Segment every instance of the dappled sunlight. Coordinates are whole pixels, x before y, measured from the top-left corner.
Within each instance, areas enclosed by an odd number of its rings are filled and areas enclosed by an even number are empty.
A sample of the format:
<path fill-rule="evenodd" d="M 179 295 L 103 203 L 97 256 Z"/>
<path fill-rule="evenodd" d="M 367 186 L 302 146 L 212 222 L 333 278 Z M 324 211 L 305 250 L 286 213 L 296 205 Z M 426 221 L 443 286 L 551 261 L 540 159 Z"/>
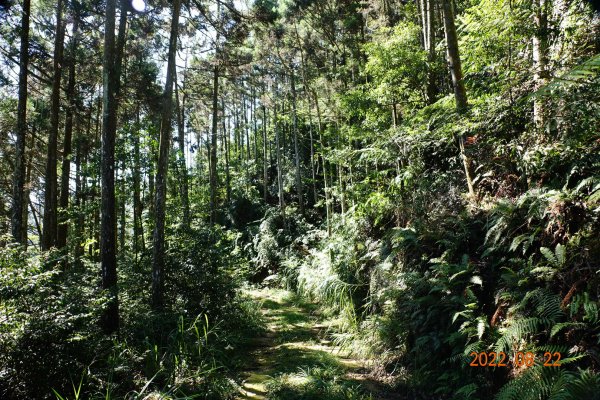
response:
<path fill-rule="evenodd" d="M 320 314 L 316 313 L 313 305 L 303 302 L 286 291 L 269 289 L 247 291 L 262 307 L 262 311 L 271 335 L 258 337 L 250 341 L 251 348 L 257 347 L 247 355 L 247 372 L 242 374 L 243 378 L 240 398 L 265 398 L 283 399 L 287 396 L 316 396 L 325 394 L 314 388 L 315 380 L 310 371 L 325 371 L 319 379 L 324 379 L 329 391 L 348 391 L 362 400 L 360 385 L 351 386 L 349 382 L 358 380 L 349 378 L 350 374 L 361 376 L 362 362 L 351 357 L 327 339 L 327 329 Z"/>

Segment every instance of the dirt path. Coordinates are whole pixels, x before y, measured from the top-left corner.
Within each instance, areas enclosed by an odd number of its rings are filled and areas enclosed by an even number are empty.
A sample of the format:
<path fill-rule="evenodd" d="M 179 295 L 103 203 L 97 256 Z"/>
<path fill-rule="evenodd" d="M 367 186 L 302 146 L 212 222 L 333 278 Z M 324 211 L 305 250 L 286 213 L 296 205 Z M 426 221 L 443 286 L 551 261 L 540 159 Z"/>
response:
<path fill-rule="evenodd" d="M 242 374 L 242 387 L 238 399 L 284 399 L 288 400 L 320 398 L 337 399 L 385 399 L 381 385 L 369 379 L 363 361 L 351 357 L 330 341 L 327 335 L 327 328 L 321 316 L 316 313 L 314 305 L 295 302 L 291 293 L 282 290 L 264 289 L 251 291 L 248 293 L 261 304 L 261 311 L 267 322 L 267 329 L 264 334 L 251 340 L 248 346 L 247 366 Z"/>

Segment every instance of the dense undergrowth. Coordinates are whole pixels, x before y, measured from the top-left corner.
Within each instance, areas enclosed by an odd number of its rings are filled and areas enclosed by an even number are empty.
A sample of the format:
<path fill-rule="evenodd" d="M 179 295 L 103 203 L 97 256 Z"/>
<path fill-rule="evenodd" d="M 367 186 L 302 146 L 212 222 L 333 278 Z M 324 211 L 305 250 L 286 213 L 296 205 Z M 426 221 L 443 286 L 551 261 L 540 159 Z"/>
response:
<path fill-rule="evenodd" d="M 3 318 L 0 322 L 0 398 L 112 399 L 161 398 L 227 398 L 238 391 L 232 372 L 240 361 L 233 349 L 246 337 L 261 329 L 261 321 L 254 304 L 241 296 L 237 290 L 240 283 L 239 274 L 235 273 L 239 259 L 226 254 L 236 246 L 224 233 L 193 230 L 188 232 L 173 232 L 175 239 L 169 249 L 168 276 L 165 289 L 168 306 L 160 311 L 151 311 L 148 305 L 150 281 L 149 267 L 144 254 L 139 262 L 129 258 L 120 264 L 121 328 L 117 336 L 105 336 L 97 323 L 104 298 L 98 287 L 95 264 L 87 261 L 66 267 L 57 261 L 58 253 L 22 253 L 16 248 L 2 248 L 0 292 Z"/>
<path fill-rule="evenodd" d="M 379 160 L 398 167 L 378 176 L 366 175 L 346 187 L 346 211 L 337 202 L 330 235 L 325 224 L 313 226 L 289 211 L 285 225 L 280 214 L 266 215 L 254 240 L 256 268 L 272 268 L 272 279 L 317 303 L 345 321 L 335 338 L 339 344 L 378 361 L 373 373 L 391 383 L 395 390 L 412 398 L 471 399 L 598 399 L 600 387 L 600 318 L 598 313 L 600 290 L 600 151 L 597 128 L 589 124 L 597 120 L 598 85 L 576 85 L 559 88 L 563 108 L 562 123 L 570 127 L 568 134 L 551 128 L 541 133 L 528 124 L 528 97 L 512 105 L 508 99 L 483 93 L 472 100 L 469 114 L 458 116 L 449 97 L 412 113 L 384 139 L 376 139 L 371 148 L 375 154 L 382 148 L 399 150 L 386 152 Z M 466 148 L 467 156 L 476 162 L 477 199 L 465 195 L 464 177 L 454 138 L 466 132 L 474 142 Z M 504 352 L 510 361 L 506 367 L 472 367 L 473 353 Z M 512 361 L 518 352 L 535 354 L 532 366 L 519 366 Z M 560 355 L 560 367 L 544 366 L 546 352 Z M 348 156 L 361 158 L 365 148 Z"/>
<path fill-rule="evenodd" d="M 351 209 L 345 216 L 336 216 L 333 232 L 329 237 L 326 230 L 305 226 L 303 232 L 285 248 L 275 244 L 286 239 L 283 229 L 273 229 L 278 217 L 268 217 L 262 224 L 256 247 L 258 265 L 281 264 L 273 279 L 342 316 L 345 328 L 336 335 L 338 343 L 364 355 L 376 358 L 380 364 L 376 374 L 391 378 L 397 390 L 426 398 L 430 396 L 459 399 L 488 397 L 497 394 L 498 399 L 523 398 L 594 399 L 600 386 L 598 350 L 600 342 L 600 322 L 598 311 L 599 264 L 598 183 L 591 177 L 583 177 L 578 182 L 533 188 L 513 197 L 489 197 L 476 206 L 451 195 L 453 189 L 449 184 L 443 202 L 430 195 L 426 201 L 417 197 L 412 201 L 431 206 L 417 215 L 394 215 L 396 199 L 381 196 L 378 200 L 385 205 L 374 212 L 368 201 Z M 510 364 L 505 368 L 474 368 L 469 365 L 473 352 L 504 352 L 511 357 L 517 352 L 533 352 L 536 356 L 535 366 L 525 369 Z M 561 352 L 561 367 L 542 367 L 544 352 Z M 410 222 L 394 227 L 398 219 Z"/>

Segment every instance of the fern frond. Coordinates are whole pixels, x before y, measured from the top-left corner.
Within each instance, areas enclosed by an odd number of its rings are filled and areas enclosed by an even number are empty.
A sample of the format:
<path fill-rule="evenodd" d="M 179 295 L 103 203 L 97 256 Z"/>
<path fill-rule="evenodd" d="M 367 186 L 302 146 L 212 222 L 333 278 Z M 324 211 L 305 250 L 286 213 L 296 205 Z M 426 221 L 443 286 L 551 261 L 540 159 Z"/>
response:
<path fill-rule="evenodd" d="M 550 95 L 555 90 L 570 85 L 586 82 L 597 77 L 600 72 L 600 54 L 597 54 L 584 62 L 576 66 L 561 76 L 555 78 L 545 85 L 541 87 L 535 92 L 527 97 L 531 98 L 541 97 Z"/>
<path fill-rule="evenodd" d="M 561 331 L 567 328 L 583 329 L 587 326 L 585 323 L 577 322 L 564 322 L 562 323 L 558 323 L 552 326 L 550 333 L 550 338 L 552 338 L 556 335 Z"/>
<path fill-rule="evenodd" d="M 528 318 L 516 319 L 508 328 L 506 328 L 501 337 L 497 341 L 495 347 L 495 351 L 509 353 L 512 347 L 513 343 L 518 342 L 525 338 L 528 335 L 538 332 L 539 327 L 543 325 L 547 325 L 549 321 L 536 317 L 532 317 Z"/>

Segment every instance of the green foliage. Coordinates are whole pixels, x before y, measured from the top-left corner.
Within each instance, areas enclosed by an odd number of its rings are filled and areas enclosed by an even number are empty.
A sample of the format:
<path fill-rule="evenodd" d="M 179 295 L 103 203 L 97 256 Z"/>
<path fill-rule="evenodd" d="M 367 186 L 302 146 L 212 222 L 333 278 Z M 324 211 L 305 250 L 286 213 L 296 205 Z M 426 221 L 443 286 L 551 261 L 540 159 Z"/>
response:
<path fill-rule="evenodd" d="M 50 398 L 53 393 L 56 398 L 141 398 L 151 395 L 178 399 L 192 394 L 196 397 L 219 399 L 229 396 L 238 389 L 228 374 L 236 367 L 236 360 L 228 346 L 238 347 L 244 336 L 260 329 L 261 321 L 256 314 L 256 307 L 236 293 L 237 281 L 232 279 L 231 270 L 237 267 L 237 260 L 229 256 L 233 245 L 225 234 L 197 230 L 172 233 L 173 241 L 169 248 L 168 277 L 166 285 L 167 309 L 157 313 L 149 310 L 144 293 L 149 285 L 147 266 L 131 263 L 121 266 L 121 291 L 122 327 L 118 338 L 105 338 L 97 324 L 104 300 L 96 282 L 95 265 L 87 263 L 64 270 L 52 259 L 56 254 L 47 252 L 35 257 L 14 248 L 3 248 L 0 252 L 0 296 L 4 318 L 0 322 L 0 393 L 3 398 Z"/>
<path fill-rule="evenodd" d="M 594 400 L 599 398 L 598 390 L 600 387 L 600 379 L 597 373 L 587 370 L 579 370 L 575 372 L 571 372 L 560 368 L 550 368 L 538 365 L 529 368 L 509 383 L 503 387 L 495 398 L 497 400 L 524 399 L 529 399 L 570 400 L 587 399 Z"/>
<path fill-rule="evenodd" d="M 299 399 L 308 400 L 328 399 L 337 400 L 366 400 L 372 397 L 362 394 L 358 386 L 340 377 L 341 372 L 335 368 L 327 367 L 308 367 L 306 368 L 300 368 L 297 373 L 283 374 L 270 381 L 267 386 L 270 397 L 275 400 Z"/>
<path fill-rule="evenodd" d="M 368 56 L 368 60 L 365 66 L 365 73 L 373 77 L 373 83 L 368 93 L 377 102 L 381 105 L 388 105 L 394 103 L 416 102 L 417 104 L 422 101 L 420 90 L 421 84 L 426 75 L 426 54 L 418 42 L 419 25 L 408 22 L 397 26 L 393 29 L 380 29 L 373 41 L 365 45 L 365 51 Z"/>

